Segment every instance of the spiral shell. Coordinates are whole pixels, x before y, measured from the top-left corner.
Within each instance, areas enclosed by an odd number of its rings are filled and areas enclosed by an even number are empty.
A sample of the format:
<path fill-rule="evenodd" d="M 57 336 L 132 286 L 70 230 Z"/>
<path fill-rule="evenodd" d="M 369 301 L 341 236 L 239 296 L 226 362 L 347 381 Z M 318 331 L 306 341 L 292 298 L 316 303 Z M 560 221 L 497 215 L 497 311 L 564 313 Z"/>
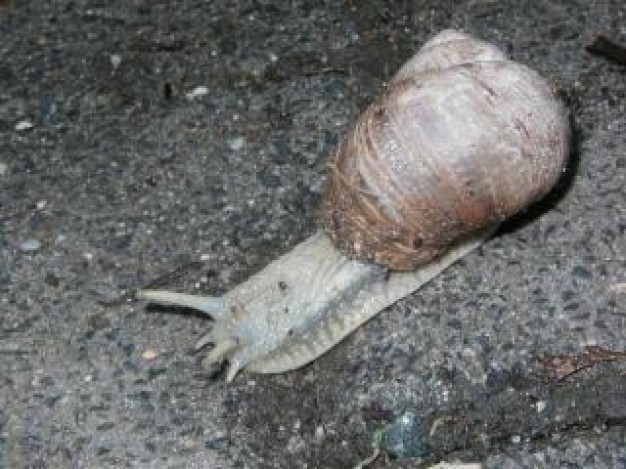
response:
<path fill-rule="evenodd" d="M 350 257 L 385 265 L 394 270 L 412 269 L 441 255 L 458 240 L 510 217 L 546 194 L 562 174 L 569 151 L 569 125 L 566 111 L 545 80 L 528 67 L 511 61 L 496 47 L 455 31 L 444 31 L 425 44 L 394 76 L 386 93 L 366 110 L 339 148 L 333 160 L 322 200 L 321 215 L 324 228 L 337 247 Z"/>

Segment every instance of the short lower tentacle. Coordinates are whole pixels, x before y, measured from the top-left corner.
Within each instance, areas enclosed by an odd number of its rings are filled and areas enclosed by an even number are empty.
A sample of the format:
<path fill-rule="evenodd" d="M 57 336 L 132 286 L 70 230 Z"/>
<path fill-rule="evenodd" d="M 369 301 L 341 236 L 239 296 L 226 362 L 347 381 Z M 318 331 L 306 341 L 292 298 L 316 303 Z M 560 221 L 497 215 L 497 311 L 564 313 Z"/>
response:
<path fill-rule="evenodd" d="M 227 340 L 219 343 L 216 343 L 214 347 L 205 358 L 203 361 L 204 365 L 209 365 L 220 362 L 225 358 L 227 354 L 237 347 L 237 344 L 235 340 Z"/>

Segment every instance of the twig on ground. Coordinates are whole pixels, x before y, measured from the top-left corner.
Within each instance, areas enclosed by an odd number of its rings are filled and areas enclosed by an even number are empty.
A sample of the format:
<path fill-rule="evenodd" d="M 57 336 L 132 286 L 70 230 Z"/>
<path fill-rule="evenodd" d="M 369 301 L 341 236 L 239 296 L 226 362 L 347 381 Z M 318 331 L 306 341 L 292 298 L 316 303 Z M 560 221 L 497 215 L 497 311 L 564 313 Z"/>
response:
<path fill-rule="evenodd" d="M 622 359 L 626 359 L 626 352 L 614 351 L 598 346 L 586 346 L 581 354 L 571 355 L 548 355 L 541 357 L 536 360 L 536 365 L 543 374 L 554 380 L 562 380 L 583 369 L 591 367 L 598 363 L 614 361 Z"/>
<path fill-rule="evenodd" d="M 586 50 L 591 54 L 605 58 L 611 61 L 622 65 L 626 65 L 626 47 L 620 45 L 614 42 L 602 35 L 598 35 L 591 44 L 586 46 Z"/>

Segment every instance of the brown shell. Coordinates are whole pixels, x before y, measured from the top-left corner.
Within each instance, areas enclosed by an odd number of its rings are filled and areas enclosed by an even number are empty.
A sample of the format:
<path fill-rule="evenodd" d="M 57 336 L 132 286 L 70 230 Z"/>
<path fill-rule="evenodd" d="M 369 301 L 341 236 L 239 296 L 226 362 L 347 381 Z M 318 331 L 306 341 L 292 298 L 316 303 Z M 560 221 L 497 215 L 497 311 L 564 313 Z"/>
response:
<path fill-rule="evenodd" d="M 412 269 L 440 255 L 458 239 L 500 222 L 523 209 L 547 193 L 562 174 L 569 151 L 569 126 L 567 113 L 546 82 L 534 70 L 509 60 L 495 47 L 455 31 L 444 31 L 427 43 L 393 78 L 385 95 L 366 110 L 340 146 L 331 165 L 321 209 L 322 224 L 337 247 L 351 257 L 383 264 L 394 270 Z"/>

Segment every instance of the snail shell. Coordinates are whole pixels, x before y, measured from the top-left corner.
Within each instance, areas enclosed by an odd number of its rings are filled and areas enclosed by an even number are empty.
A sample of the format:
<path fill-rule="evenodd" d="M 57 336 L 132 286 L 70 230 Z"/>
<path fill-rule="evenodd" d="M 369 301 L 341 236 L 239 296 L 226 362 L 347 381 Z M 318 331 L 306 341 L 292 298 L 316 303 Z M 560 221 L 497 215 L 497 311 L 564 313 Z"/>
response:
<path fill-rule="evenodd" d="M 545 81 L 528 67 L 508 60 L 494 47 L 458 32 L 447 31 L 431 41 L 396 74 L 384 96 L 365 111 L 336 153 L 322 203 L 322 220 L 326 231 L 337 247 L 352 257 L 382 264 L 396 270 L 412 269 L 437 257 L 459 238 L 498 223 L 518 212 L 547 193 L 562 173 L 568 152 L 569 128 L 565 110 Z"/>
<path fill-rule="evenodd" d="M 544 80 L 527 67 L 510 61 L 496 47 L 455 31 L 444 31 L 431 40 L 395 74 L 386 93 L 366 110 L 335 154 L 320 209 L 325 233 L 318 232 L 221 297 L 207 297 L 156 290 L 139 290 L 137 297 L 161 303 L 191 307 L 209 314 L 214 320 L 212 330 L 198 342 L 198 348 L 212 342 L 214 346 L 205 361 L 211 363 L 229 359 L 228 381 L 232 380 L 241 368 L 268 374 L 297 368 L 315 359 L 377 313 L 418 288 L 486 240 L 501 221 L 519 211 L 548 192 L 562 172 L 568 155 L 569 129 L 567 113 Z"/>

